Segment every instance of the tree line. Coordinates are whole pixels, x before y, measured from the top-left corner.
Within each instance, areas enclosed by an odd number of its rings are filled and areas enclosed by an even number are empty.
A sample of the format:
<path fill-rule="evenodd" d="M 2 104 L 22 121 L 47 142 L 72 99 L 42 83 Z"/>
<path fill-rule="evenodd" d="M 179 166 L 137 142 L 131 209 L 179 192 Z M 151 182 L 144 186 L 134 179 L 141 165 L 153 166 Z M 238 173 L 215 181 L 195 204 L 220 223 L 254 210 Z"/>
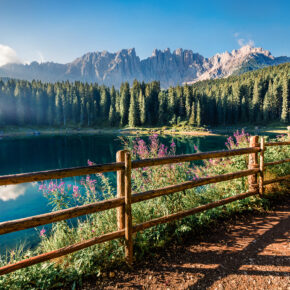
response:
<path fill-rule="evenodd" d="M 183 121 L 192 126 L 212 125 L 257 124 L 266 124 L 274 121 L 289 122 L 289 81 L 290 63 L 270 67 L 222 79 L 204 81 L 189 85 L 171 87 L 166 90 L 160 89 L 160 83 L 156 81 L 149 83 L 134 81 L 131 87 L 127 82 L 123 83 L 119 89 L 111 88 L 93 83 L 70 82 L 44 83 L 40 81 L 29 81 L 11 79 L 5 80 L 0 80 L 0 126 L 45 126 L 54 127 L 58 126 L 65 127 L 71 126 L 78 127 L 92 127 L 96 126 L 117 127 L 155 126 L 172 125 Z"/>

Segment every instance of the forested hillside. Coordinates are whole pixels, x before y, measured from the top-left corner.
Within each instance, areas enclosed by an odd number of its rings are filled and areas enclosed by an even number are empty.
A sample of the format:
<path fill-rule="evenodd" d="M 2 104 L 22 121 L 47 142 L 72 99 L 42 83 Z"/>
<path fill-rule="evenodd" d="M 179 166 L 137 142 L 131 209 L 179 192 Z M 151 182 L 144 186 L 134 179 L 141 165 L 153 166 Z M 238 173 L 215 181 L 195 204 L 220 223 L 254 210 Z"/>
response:
<path fill-rule="evenodd" d="M 43 83 L 38 81 L 6 80 L 0 80 L 0 126 L 63 126 L 87 127 L 96 126 L 116 127 L 131 126 L 148 126 L 176 124 L 181 121 L 186 121 L 191 125 L 225 125 L 245 123 L 267 124 L 274 121 L 289 122 L 289 91 L 290 63 L 278 65 L 240 75 L 222 79 L 199 82 L 192 85 L 171 87 L 167 90 L 161 90 L 159 82 L 143 83 L 135 81 L 130 89 L 129 83 L 123 83 L 119 90 L 95 84 L 72 82 Z"/>

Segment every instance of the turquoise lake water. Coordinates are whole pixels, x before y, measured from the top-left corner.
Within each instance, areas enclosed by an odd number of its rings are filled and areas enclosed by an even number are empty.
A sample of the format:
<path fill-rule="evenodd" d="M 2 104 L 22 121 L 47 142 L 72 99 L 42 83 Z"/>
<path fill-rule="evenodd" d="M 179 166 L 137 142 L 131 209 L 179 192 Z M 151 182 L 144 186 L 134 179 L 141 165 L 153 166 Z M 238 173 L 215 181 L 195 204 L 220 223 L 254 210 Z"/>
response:
<path fill-rule="evenodd" d="M 59 136 L 31 136 L 14 138 L 10 137 L 0 139 L 0 175 L 14 174 L 28 172 L 79 166 L 86 166 L 88 159 L 98 164 L 104 163 L 115 162 L 116 152 L 124 147 L 121 141 L 116 135 L 107 135 L 81 135 Z M 51 210 L 48 201 L 38 189 L 39 184 L 35 183 L 24 183 L 24 184 L 5 186 L 0 186 L 0 222 L 27 217 L 48 212 Z M 162 142 L 169 146 L 173 138 L 176 145 L 176 153 L 181 154 L 194 153 L 194 145 L 199 147 L 201 152 L 225 149 L 225 145 L 226 137 L 221 136 L 189 137 L 160 137 Z M 7 249 L 24 242 L 29 246 L 35 246 L 39 240 L 39 235 L 36 229 L 28 229 L 30 230 L 21 231 L 0 236 L 0 252 L 4 252 Z M 78 183 L 77 179 L 67 178 L 64 182 Z M 114 181 L 114 175 L 111 176 Z"/>

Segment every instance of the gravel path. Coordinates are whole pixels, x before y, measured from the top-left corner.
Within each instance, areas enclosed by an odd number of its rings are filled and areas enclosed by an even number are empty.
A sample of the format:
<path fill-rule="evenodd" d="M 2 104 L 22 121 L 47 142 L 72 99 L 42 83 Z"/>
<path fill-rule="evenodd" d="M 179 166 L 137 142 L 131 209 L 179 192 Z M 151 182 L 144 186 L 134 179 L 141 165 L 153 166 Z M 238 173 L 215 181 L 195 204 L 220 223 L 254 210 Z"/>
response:
<path fill-rule="evenodd" d="M 290 290 L 290 201 L 283 206 L 267 213 L 244 216 L 232 223 L 227 225 L 220 226 L 206 236 L 194 238 L 182 245 L 174 246 L 153 259 L 149 258 L 141 264 L 135 265 L 132 270 L 115 272 L 95 281 L 87 282 L 82 289 L 212 289 L 285 289 Z"/>

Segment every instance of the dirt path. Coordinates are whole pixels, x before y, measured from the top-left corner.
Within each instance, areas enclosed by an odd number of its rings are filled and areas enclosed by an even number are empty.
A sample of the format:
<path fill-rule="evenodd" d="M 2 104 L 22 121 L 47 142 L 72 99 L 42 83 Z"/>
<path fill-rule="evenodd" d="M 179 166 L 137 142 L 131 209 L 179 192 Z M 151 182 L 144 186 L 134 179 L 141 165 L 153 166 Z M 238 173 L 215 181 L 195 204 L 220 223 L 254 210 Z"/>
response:
<path fill-rule="evenodd" d="M 86 284 L 83 289 L 116 289 L 120 288 L 129 289 L 276 289 L 290 289 L 290 201 L 289 203 L 266 214 L 243 217 L 242 220 L 236 221 L 230 225 L 219 227 L 208 235 L 183 245 L 175 246 L 157 257 L 135 266 L 132 271 L 119 271 L 114 278 L 106 277 Z"/>

